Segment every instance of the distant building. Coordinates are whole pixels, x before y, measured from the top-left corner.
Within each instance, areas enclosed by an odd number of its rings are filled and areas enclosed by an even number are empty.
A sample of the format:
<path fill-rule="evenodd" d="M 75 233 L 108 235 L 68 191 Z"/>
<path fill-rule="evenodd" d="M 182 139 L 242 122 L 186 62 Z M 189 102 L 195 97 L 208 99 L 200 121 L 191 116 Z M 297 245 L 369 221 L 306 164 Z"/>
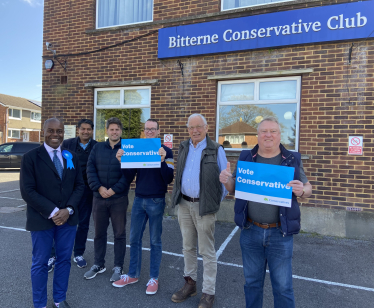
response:
<path fill-rule="evenodd" d="M 40 141 L 41 121 L 41 102 L 33 101 L 23 98 L 0 94 L 0 143 L 20 141 L 31 141 L 38 142 Z"/>
<path fill-rule="evenodd" d="M 219 130 L 219 143 L 225 147 L 224 141 L 228 141 L 232 148 L 243 148 L 242 143 L 246 141 L 247 147 L 252 148 L 257 144 L 257 130 L 248 124 L 243 122 L 241 118 L 240 121 L 228 126 L 223 128 Z"/>

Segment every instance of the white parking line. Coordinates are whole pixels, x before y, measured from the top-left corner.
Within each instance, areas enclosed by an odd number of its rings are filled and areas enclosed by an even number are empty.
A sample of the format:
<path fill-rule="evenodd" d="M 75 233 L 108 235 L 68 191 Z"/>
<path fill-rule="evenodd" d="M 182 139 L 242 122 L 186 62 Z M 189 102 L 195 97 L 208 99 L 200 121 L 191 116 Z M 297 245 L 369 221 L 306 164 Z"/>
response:
<path fill-rule="evenodd" d="M 18 207 L 23 207 L 27 205 L 25 204 L 21 205 L 16 207 L 20 208 Z"/>
<path fill-rule="evenodd" d="M 295 279 L 303 280 L 317 283 L 336 286 L 354 289 L 367 291 L 372 292 L 374 292 L 374 288 L 370 288 L 359 286 L 329 281 L 311 278 L 295 275 L 291 276 Z M 242 265 L 224 262 L 219 261 L 216 263 L 223 265 L 241 268 L 243 267 Z M 0 228 L 13 230 L 20 231 L 28 232 L 27 230 L 19 228 L 0 226 Z M 183 255 L 164 251 L 161 252 L 164 254 L 180 257 L 183 257 Z M 149 251 L 151 250 L 148 248 L 142 248 L 142 250 Z M 112 242 L 107 242 L 107 244 L 114 245 L 114 243 Z M 87 241 L 93 242 L 93 239 L 87 239 Z M 203 260 L 199 256 L 198 260 Z M 131 247 L 128 245 L 126 245 L 127 248 Z M 268 269 L 266 272 L 269 273 Z"/>
<path fill-rule="evenodd" d="M 8 197 L 4 197 L 0 196 L 0 198 L 7 199 L 18 200 L 22 200 L 24 199 L 14 198 Z"/>
<path fill-rule="evenodd" d="M 219 249 L 216 253 L 216 255 L 217 261 L 218 259 L 223 252 L 227 245 L 235 234 L 239 228 L 237 225 L 234 229 L 222 244 Z"/>
<path fill-rule="evenodd" d="M 21 189 L 13 189 L 15 190 L 1 191 L 0 194 L 2 193 L 6 193 L 11 192 L 18 191 Z"/>

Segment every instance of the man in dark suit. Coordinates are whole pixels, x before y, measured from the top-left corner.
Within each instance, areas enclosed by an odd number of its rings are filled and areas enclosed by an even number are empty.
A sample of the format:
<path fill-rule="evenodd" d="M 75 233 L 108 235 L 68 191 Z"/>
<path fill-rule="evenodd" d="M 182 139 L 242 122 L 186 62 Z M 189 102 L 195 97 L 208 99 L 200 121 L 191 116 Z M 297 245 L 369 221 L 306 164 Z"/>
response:
<path fill-rule="evenodd" d="M 89 187 L 87 180 L 86 167 L 89 155 L 92 149 L 97 142 L 93 139 L 93 131 L 94 125 L 92 121 L 87 119 L 81 119 L 77 125 L 77 129 L 78 137 L 68 139 L 63 141 L 62 147 L 77 154 L 79 161 L 83 178 L 85 185 L 83 196 L 78 205 L 79 219 L 77 232 L 75 238 L 75 242 L 73 251 L 74 255 L 74 261 L 80 269 L 87 266 L 87 263 L 83 256 L 85 251 L 90 219 L 92 208 L 93 193 Z M 51 254 L 51 256 L 48 262 L 48 272 L 52 271 L 55 265 L 56 259 L 55 250 L 53 247 Z"/>
<path fill-rule="evenodd" d="M 78 205 L 84 191 L 84 186 L 79 161 L 76 155 L 60 147 L 63 140 L 64 130 L 62 122 L 54 117 L 45 122 L 43 128 L 45 141 L 43 145 L 26 153 L 22 158 L 20 177 L 20 187 L 22 198 L 27 202 L 27 216 L 26 229 L 31 232 L 33 250 L 31 274 L 34 308 L 44 308 L 47 304 L 48 259 L 50 255 L 53 240 L 55 244 L 57 258 L 54 275 L 53 288 L 54 307 L 63 308 L 71 307 L 65 302 L 71 264 L 71 257 L 78 221 Z"/>

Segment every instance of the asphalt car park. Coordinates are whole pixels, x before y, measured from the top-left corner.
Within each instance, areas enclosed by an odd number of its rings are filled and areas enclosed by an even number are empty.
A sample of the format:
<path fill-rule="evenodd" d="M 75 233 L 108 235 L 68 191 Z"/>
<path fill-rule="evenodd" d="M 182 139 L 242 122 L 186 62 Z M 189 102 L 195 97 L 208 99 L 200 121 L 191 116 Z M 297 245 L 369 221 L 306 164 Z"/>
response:
<path fill-rule="evenodd" d="M 294 237 L 293 280 L 296 303 L 296 307 L 309 308 L 322 307 L 373 307 L 374 297 L 374 268 L 372 264 L 374 248 L 374 242 L 340 238 L 324 237 L 314 234 L 302 233 Z M 163 219 L 163 253 L 159 281 L 159 291 L 154 295 L 146 295 L 145 291 L 149 276 L 149 235 L 147 229 L 144 234 L 142 272 L 138 283 L 121 288 L 114 288 L 109 281 L 113 264 L 113 233 L 110 226 L 108 230 L 108 244 L 106 260 L 107 271 L 91 280 L 84 280 L 83 275 L 87 269 L 79 269 L 72 263 L 67 300 L 72 307 L 79 308 L 126 307 L 169 307 L 174 308 L 197 307 L 201 295 L 202 281 L 202 260 L 199 261 L 198 283 L 198 295 L 178 304 L 171 302 L 171 295 L 183 285 L 183 267 L 182 240 L 177 220 L 170 216 Z M 0 256 L 1 263 L 0 296 L 0 308 L 32 307 L 32 299 L 30 273 L 31 261 L 31 240 L 29 232 L 25 231 L 25 203 L 21 197 L 19 189 L 19 170 L 0 170 L 0 241 L 1 245 Z M 245 307 L 243 288 L 244 281 L 241 254 L 239 243 L 240 230 L 232 223 L 216 222 L 216 247 L 218 259 L 218 269 L 215 308 Z M 90 267 L 93 263 L 93 245 L 94 229 L 91 221 L 85 257 Z M 265 278 L 264 299 L 264 308 L 273 307 L 273 299 L 269 275 Z M 49 275 L 48 288 L 48 307 L 52 307 L 52 271 Z M 124 267 L 126 272 L 129 265 L 129 249 L 127 249 Z M 130 217 L 128 216 L 127 233 L 129 238 Z"/>

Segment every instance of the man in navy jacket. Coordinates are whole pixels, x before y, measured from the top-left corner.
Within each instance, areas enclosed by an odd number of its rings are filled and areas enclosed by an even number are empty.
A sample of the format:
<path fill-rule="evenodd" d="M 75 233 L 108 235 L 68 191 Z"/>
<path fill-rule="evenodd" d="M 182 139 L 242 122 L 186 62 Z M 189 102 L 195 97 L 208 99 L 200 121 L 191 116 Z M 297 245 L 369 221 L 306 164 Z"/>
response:
<path fill-rule="evenodd" d="M 126 249 L 126 216 L 128 204 L 128 192 L 130 183 L 122 173 L 116 155 L 121 146 L 122 124 L 119 119 L 114 117 L 107 120 L 106 127 L 108 138 L 107 142 L 98 142 L 93 148 L 90 154 L 87 164 L 87 173 L 88 183 L 94 195 L 92 212 L 95 228 L 94 248 L 95 254 L 95 262 L 89 271 L 84 274 L 85 279 L 92 279 L 98 274 L 105 272 L 105 258 L 107 243 L 107 229 L 109 225 L 109 219 L 111 220 L 114 236 L 114 263 L 113 274 L 109 281 L 113 281 L 120 279 L 122 272 Z"/>
<path fill-rule="evenodd" d="M 94 125 L 92 121 L 87 119 L 82 119 L 78 122 L 77 127 L 78 137 L 64 140 L 62 144 L 63 147 L 77 154 L 81 168 L 83 180 L 85 184 L 85 188 L 83 196 L 78 205 L 79 218 L 79 222 L 73 251 L 74 255 L 74 261 L 80 269 L 87 266 L 87 263 L 83 256 L 86 246 L 86 244 L 92 207 L 93 194 L 88 185 L 86 170 L 86 167 L 89 155 L 93 147 L 97 142 L 93 138 L 93 131 Z M 48 262 L 48 269 L 50 273 L 53 269 L 56 261 L 55 251 L 54 246 L 51 253 L 51 257 Z"/>
<path fill-rule="evenodd" d="M 146 294 L 155 294 L 158 289 L 158 282 L 159 270 L 162 254 L 162 244 L 161 240 L 163 215 L 165 206 L 165 194 L 167 191 L 167 187 L 173 180 L 174 163 L 172 151 L 167 147 L 163 145 L 159 150 L 161 158 L 161 168 L 137 169 L 123 169 L 125 176 L 130 173 L 131 182 L 135 175 L 137 174 L 135 196 L 131 216 L 130 243 L 130 263 L 128 275 L 122 275 L 118 281 L 112 283 L 116 287 L 121 287 L 138 282 L 141 268 L 142 242 L 143 232 L 149 219 L 149 224 L 151 253 L 150 264 L 150 279 L 147 284 Z M 144 131 L 146 138 L 157 138 L 161 132 L 157 121 L 149 118 L 146 122 Z M 121 163 L 121 157 L 124 152 L 121 148 L 117 153 L 117 158 Z"/>
<path fill-rule="evenodd" d="M 45 141 L 43 145 L 26 153 L 22 159 L 20 177 L 20 187 L 22 198 L 27 202 L 27 216 L 26 229 L 31 232 L 33 250 L 31 274 L 34 308 L 44 308 L 47 304 L 48 260 L 54 240 L 57 258 L 53 282 L 53 291 L 54 307 L 65 308 L 70 307 L 65 300 L 68 284 L 71 262 L 71 255 L 75 237 L 78 220 L 78 206 L 84 190 L 84 184 L 78 158 L 74 153 L 68 151 L 59 145 L 63 142 L 64 130 L 63 123 L 54 117 L 45 122 L 43 128 Z"/>
<path fill-rule="evenodd" d="M 244 288 L 247 308 L 261 308 L 263 301 L 263 289 L 267 263 L 273 288 L 274 302 L 274 307 L 295 308 L 292 279 L 293 234 L 297 234 L 300 229 L 300 211 L 297 198 L 308 198 L 312 193 L 312 187 L 305 175 L 301 160 L 301 154 L 286 150 L 280 142 L 281 138 L 281 129 L 279 123 L 275 118 L 270 117 L 262 120 L 258 127 L 258 143 L 253 150 L 242 151 L 238 160 L 267 164 L 287 166 L 295 168 L 294 179 L 287 184 L 292 188 L 292 201 L 291 208 L 282 207 L 258 202 L 244 200 L 237 198 L 235 204 L 235 221 L 241 229 L 240 241 L 242 252 L 244 276 L 246 282 Z M 235 192 L 235 180 L 230 171 L 230 166 L 228 162 L 227 169 L 222 171 L 220 175 L 220 180 L 231 194 Z"/>

